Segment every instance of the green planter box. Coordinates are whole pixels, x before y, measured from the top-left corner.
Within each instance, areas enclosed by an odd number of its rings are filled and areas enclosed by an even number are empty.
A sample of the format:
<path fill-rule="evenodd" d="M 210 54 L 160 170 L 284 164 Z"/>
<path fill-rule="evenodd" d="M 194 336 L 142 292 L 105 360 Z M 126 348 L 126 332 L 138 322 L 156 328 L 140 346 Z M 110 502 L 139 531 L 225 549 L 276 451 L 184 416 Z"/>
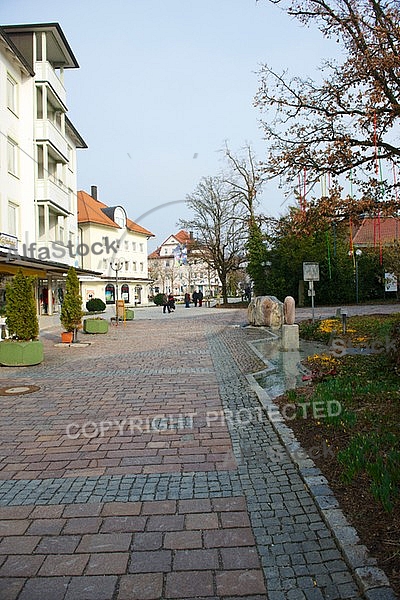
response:
<path fill-rule="evenodd" d="M 134 311 L 131 309 L 126 309 L 125 312 L 125 319 L 128 320 L 133 320 L 134 318 Z"/>
<path fill-rule="evenodd" d="M 43 348 L 43 343 L 39 340 L 26 341 L 8 340 L 0 341 L 0 364 L 4 366 L 30 366 L 38 364 L 42 362 L 44 357 Z"/>
<path fill-rule="evenodd" d="M 104 319 L 85 319 L 83 327 L 85 333 L 95 334 L 100 333 L 98 334 L 103 334 L 108 332 L 108 322 Z"/>

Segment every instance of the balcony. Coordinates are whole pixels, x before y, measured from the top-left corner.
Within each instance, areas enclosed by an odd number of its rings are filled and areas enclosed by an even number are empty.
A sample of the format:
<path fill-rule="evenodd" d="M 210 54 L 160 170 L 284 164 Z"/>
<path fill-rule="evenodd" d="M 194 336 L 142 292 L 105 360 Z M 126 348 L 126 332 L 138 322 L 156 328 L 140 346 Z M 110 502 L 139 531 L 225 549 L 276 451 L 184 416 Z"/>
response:
<path fill-rule="evenodd" d="M 40 119 L 36 121 L 35 128 L 35 140 L 45 140 L 49 141 L 52 145 L 58 152 L 67 162 L 68 152 L 68 145 L 66 140 L 63 135 L 54 125 L 51 121 L 47 120 Z"/>
<path fill-rule="evenodd" d="M 43 81 L 48 82 L 64 106 L 66 105 L 66 91 L 61 81 L 54 70 L 50 63 L 45 61 L 39 61 L 35 63 L 36 81 Z"/>
<path fill-rule="evenodd" d="M 51 176 L 48 178 L 36 181 L 35 198 L 37 202 L 43 201 L 41 202 L 49 201 L 57 206 L 67 213 L 70 212 L 68 188 L 61 182 L 56 180 Z"/>

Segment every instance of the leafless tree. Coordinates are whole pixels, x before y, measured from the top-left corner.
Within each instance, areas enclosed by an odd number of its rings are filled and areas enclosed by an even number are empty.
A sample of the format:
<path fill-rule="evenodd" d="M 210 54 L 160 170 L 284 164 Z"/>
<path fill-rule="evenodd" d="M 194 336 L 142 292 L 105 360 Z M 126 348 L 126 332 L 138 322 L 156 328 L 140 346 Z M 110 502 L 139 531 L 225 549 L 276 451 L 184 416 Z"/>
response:
<path fill-rule="evenodd" d="M 239 268 L 244 258 L 244 245 L 246 240 L 245 209 L 241 203 L 232 201 L 230 186 L 220 177 L 205 177 L 201 181 L 194 192 L 186 197 L 187 207 L 193 212 L 193 219 L 178 221 L 181 227 L 194 233 L 194 242 L 192 248 L 210 268 L 216 271 L 221 282 L 223 302 L 226 303 L 228 298 L 228 275 Z"/>

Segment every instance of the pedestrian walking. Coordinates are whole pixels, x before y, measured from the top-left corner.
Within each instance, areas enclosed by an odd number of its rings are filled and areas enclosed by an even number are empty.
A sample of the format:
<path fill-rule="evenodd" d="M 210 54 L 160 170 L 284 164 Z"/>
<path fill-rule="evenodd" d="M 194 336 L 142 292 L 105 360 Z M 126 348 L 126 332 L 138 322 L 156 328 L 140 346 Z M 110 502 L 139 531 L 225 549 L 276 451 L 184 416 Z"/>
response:
<path fill-rule="evenodd" d="M 189 308 L 190 306 L 190 294 L 187 292 L 186 291 L 184 298 L 185 304 L 185 308 Z"/>
<path fill-rule="evenodd" d="M 197 295 L 198 299 L 199 307 L 202 307 L 203 298 L 203 294 L 201 290 L 200 290 Z"/>
<path fill-rule="evenodd" d="M 172 293 L 171 292 L 168 296 L 168 302 L 169 312 L 174 311 L 175 311 L 175 301 L 174 297 Z"/>
<path fill-rule="evenodd" d="M 162 302 L 163 310 L 164 315 L 168 310 L 168 313 L 172 312 L 171 311 L 168 300 L 168 298 L 167 294 L 163 294 Z"/>
<path fill-rule="evenodd" d="M 194 291 L 192 295 L 192 299 L 195 307 L 197 307 L 198 299 L 198 292 L 196 291 Z"/>

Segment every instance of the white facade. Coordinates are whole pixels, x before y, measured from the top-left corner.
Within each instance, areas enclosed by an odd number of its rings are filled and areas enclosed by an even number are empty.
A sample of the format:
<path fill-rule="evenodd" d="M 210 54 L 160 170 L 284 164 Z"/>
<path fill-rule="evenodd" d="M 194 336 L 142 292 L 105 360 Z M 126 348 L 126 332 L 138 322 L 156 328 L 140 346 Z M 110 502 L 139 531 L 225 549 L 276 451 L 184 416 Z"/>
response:
<path fill-rule="evenodd" d="M 193 241 L 190 235 L 186 231 L 182 230 L 176 234 L 170 235 L 149 257 L 149 275 L 153 279 L 152 288 L 153 294 L 162 293 L 171 293 L 178 298 L 182 298 L 186 292 L 191 294 L 195 291 L 201 291 L 205 297 L 218 296 L 221 286 L 217 273 L 203 261 L 196 250 L 191 248 Z"/>
<path fill-rule="evenodd" d="M 35 238 L 35 224 L 34 187 L 35 165 L 32 155 L 34 146 L 34 132 L 33 103 L 34 89 L 31 70 L 19 53 L 10 51 L 10 42 L 7 38 L 0 35 L 0 126 L 1 130 L 0 143 L 0 229 L 1 235 L 0 248 L 11 249 L 17 251 L 21 250 L 21 242 L 26 231 L 33 241 Z"/>
<path fill-rule="evenodd" d="M 146 305 L 148 301 L 150 281 L 148 275 L 148 240 L 153 234 L 130 220 L 122 206 L 110 207 L 97 200 L 97 188 L 92 185 L 92 196 L 82 191 L 78 191 L 78 219 L 80 238 L 80 267 L 85 270 L 100 271 L 102 276 L 96 277 L 80 277 L 82 288 L 82 294 L 84 305 L 92 297 L 101 299 L 108 304 L 115 304 L 116 300 L 124 300 L 128 306 Z"/>
<path fill-rule="evenodd" d="M 64 283 L 64 271 L 71 265 L 77 266 L 70 247 L 76 245 L 78 239 L 76 149 L 88 147 L 67 116 L 66 91 L 64 83 L 64 70 L 79 67 L 59 24 L 4 26 L 0 28 L 0 167 L 0 252 L 1 270 L 5 275 L 13 274 L 20 266 L 27 272 L 38 276 L 38 298 L 49 298 L 40 302 L 40 310 L 50 314 L 58 309 Z"/>

